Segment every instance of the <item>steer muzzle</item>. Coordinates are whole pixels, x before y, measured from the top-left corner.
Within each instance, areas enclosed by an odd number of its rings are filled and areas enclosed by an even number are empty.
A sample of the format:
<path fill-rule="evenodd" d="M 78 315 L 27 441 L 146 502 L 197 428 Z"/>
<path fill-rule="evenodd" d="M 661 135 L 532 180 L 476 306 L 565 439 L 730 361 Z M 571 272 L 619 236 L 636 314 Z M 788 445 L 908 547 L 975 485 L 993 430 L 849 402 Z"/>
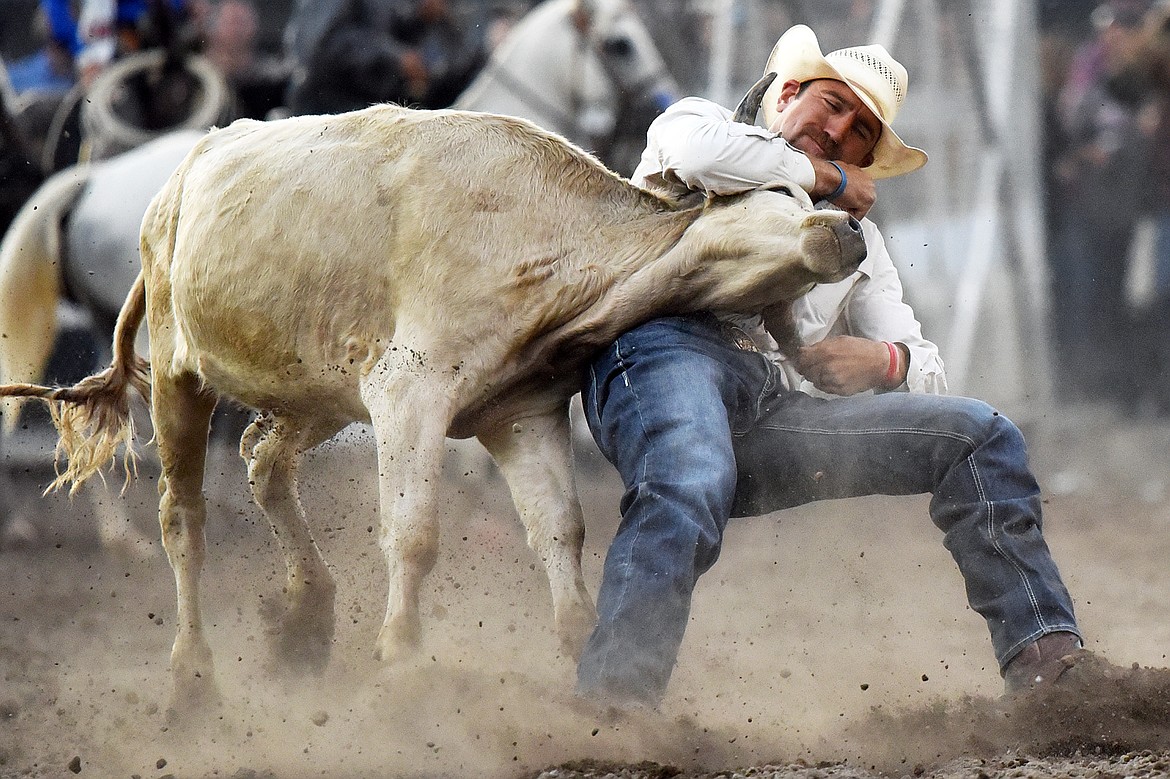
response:
<path fill-rule="evenodd" d="M 836 222 L 831 228 L 841 246 L 842 256 L 842 265 L 847 266 L 852 266 L 851 272 L 855 271 L 858 265 L 865 259 L 867 252 L 864 236 L 860 222 L 851 215 L 845 220 Z"/>
<path fill-rule="evenodd" d="M 861 224 L 854 218 L 843 211 L 829 210 L 819 210 L 805 217 L 803 243 L 810 269 L 820 276 L 821 282 L 832 282 L 841 280 L 854 273 L 866 256 L 866 246 Z"/>

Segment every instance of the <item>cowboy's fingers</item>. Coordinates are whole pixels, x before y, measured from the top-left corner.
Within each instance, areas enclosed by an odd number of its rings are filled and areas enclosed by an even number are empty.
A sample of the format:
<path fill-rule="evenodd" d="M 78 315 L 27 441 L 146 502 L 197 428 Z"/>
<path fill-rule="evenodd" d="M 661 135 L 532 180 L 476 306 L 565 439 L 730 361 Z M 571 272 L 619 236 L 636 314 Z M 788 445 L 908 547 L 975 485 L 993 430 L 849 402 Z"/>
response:
<path fill-rule="evenodd" d="M 806 376 L 811 377 L 814 372 L 818 374 L 823 370 L 823 365 L 825 361 L 823 351 L 817 343 L 813 345 L 803 346 L 798 349 L 796 355 L 796 361 L 798 370 Z"/>

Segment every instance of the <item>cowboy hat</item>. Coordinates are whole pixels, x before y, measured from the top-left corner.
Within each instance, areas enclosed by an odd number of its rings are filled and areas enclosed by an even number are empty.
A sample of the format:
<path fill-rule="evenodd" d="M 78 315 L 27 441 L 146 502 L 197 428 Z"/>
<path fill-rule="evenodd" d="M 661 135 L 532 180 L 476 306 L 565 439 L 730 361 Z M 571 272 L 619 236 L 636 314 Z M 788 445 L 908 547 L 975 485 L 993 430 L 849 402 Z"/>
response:
<path fill-rule="evenodd" d="M 764 122 L 771 129 L 779 113 L 777 105 L 784 82 L 795 80 L 802 83 L 818 79 L 832 79 L 845 83 L 881 122 L 882 130 L 873 152 L 874 160 L 866 169 L 875 179 L 891 177 L 916 170 L 926 164 L 927 156 L 923 150 L 906 145 L 893 130 L 890 125 L 904 101 L 908 79 L 905 68 L 890 55 L 883 46 L 877 44 L 840 49 L 823 56 L 815 33 L 806 25 L 795 25 L 785 32 L 775 44 L 765 67 L 765 74 L 774 72 L 778 76 L 764 95 L 762 106 Z"/>

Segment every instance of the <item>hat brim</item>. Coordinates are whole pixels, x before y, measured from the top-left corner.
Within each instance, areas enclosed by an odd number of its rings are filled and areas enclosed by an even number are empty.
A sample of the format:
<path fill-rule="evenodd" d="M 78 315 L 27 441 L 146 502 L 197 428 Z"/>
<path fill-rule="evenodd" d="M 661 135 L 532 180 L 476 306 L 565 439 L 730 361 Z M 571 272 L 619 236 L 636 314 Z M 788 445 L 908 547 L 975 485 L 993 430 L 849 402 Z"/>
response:
<path fill-rule="evenodd" d="M 793 79 L 802 83 L 818 79 L 833 79 L 846 84 L 881 123 L 882 131 L 873 151 L 873 162 L 864 169 L 875 179 L 892 177 L 916 170 L 926 164 L 928 158 L 924 150 L 907 145 L 886 121 L 870 97 L 839 72 L 823 55 L 814 31 L 805 25 L 795 25 L 783 34 L 774 47 L 765 67 L 764 73 L 775 72 L 777 77 L 764 96 L 761 107 L 765 124 L 769 127 L 773 125 L 779 113 L 777 105 L 784 83 Z"/>

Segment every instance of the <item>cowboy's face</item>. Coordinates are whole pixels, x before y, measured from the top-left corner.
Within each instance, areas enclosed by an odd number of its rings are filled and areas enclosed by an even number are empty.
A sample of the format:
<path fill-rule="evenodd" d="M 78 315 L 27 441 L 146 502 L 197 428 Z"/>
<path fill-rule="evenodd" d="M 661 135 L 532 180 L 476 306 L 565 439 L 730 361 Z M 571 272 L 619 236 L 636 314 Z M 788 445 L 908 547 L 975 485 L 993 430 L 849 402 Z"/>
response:
<path fill-rule="evenodd" d="M 873 151 L 880 136 L 882 125 L 874 114 L 844 82 L 831 79 L 818 79 L 806 82 L 803 91 L 800 82 L 791 79 L 783 85 L 777 104 L 778 114 L 771 128 L 792 145 L 811 157 L 841 161 L 864 167 L 873 162 Z"/>

